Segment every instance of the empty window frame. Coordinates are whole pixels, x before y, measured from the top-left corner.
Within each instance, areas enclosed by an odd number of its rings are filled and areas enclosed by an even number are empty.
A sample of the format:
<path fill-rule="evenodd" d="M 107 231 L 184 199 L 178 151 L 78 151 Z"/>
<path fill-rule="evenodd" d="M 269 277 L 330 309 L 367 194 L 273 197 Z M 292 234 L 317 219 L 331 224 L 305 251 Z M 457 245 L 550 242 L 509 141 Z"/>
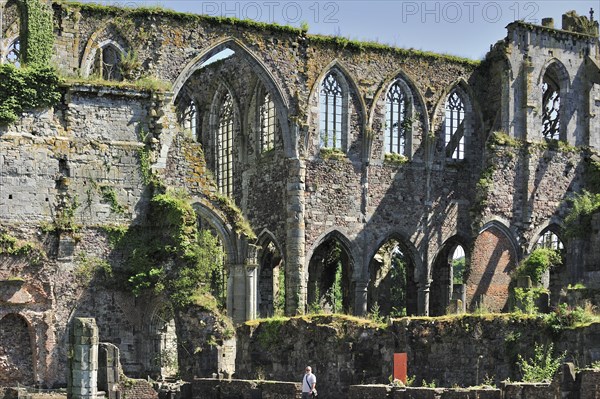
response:
<path fill-rule="evenodd" d="M 118 48 L 111 44 L 107 44 L 99 50 L 100 57 L 99 62 L 99 69 L 101 73 L 102 78 L 106 80 L 122 80 L 122 75 L 120 67 L 121 59 L 121 53 Z"/>
<path fill-rule="evenodd" d="M 384 145 L 386 153 L 393 153 L 402 155 L 406 155 L 407 119 L 407 103 L 406 96 L 400 84 L 397 80 L 390 88 L 386 96 L 386 119 Z"/>
<path fill-rule="evenodd" d="M 546 230 L 539 238 L 536 244 L 536 248 L 547 248 L 560 251 L 564 250 L 564 245 L 560 239 L 557 234 L 556 234 L 551 230 Z"/>
<path fill-rule="evenodd" d="M 556 80 L 551 77 L 549 72 L 545 74 L 542 84 L 542 134 L 545 139 L 550 140 L 559 140 L 560 136 L 559 132 L 560 128 L 560 90 Z"/>
<path fill-rule="evenodd" d="M 190 100 L 187 107 L 185 109 L 184 114 L 182 120 L 184 129 L 188 129 L 196 139 L 198 132 L 198 113 L 196 104 L 194 100 Z"/>
<path fill-rule="evenodd" d="M 320 124 L 319 128 L 320 136 L 320 148 L 343 149 L 342 131 L 343 127 L 343 116 L 345 112 L 343 101 L 344 99 L 344 93 L 336 74 L 331 71 L 324 79 L 321 84 L 320 93 Z"/>
<path fill-rule="evenodd" d="M 457 92 L 453 91 L 448 97 L 445 107 L 444 132 L 446 153 L 446 157 L 457 160 L 461 160 L 464 159 L 465 141 L 464 135 L 465 115 L 465 107 L 464 102 Z"/>
<path fill-rule="evenodd" d="M 12 64 L 16 67 L 20 67 L 21 56 L 20 45 L 20 41 L 19 39 L 15 39 L 9 46 L 6 55 L 6 61 Z"/>
<path fill-rule="evenodd" d="M 219 114 L 216 139 L 216 166 L 217 184 L 220 192 L 225 195 L 231 196 L 233 193 L 233 150 L 234 128 L 234 115 L 233 102 L 230 94 L 226 93 L 222 101 L 222 105 L 219 109 Z"/>
<path fill-rule="evenodd" d="M 275 140 L 275 136 L 278 124 L 277 120 L 275 104 L 270 93 L 266 92 L 262 96 L 259 108 L 260 138 L 260 146 L 261 152 L 269 151 L 274 148 Z"/>

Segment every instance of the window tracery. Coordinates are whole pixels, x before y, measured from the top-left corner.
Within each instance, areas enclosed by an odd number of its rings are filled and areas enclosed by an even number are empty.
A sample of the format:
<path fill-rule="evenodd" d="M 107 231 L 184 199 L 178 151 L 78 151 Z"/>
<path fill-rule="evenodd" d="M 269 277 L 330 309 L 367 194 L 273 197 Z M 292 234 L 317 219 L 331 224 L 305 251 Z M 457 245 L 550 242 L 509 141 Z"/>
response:
<path fill-rule="evenodd" d="M 219 114 L 217 137 L 216 136 L 217 183 L 219 190 L 222 194 L 230 196 L 233 194 L 233 147 L 234 125 L 234 114 L 232 98 L 230 94 L 226 93 L 223 99 Z"/>
<path fill-rule="evenodd" d="M 332 72 L 326 76 L 321 84 L 320 95 L 320 144 L 321 148 L 342 149 L 343 122 L 344 108 L 343 104 L 344 92 L 335 74 Z"/>
<path fill-rule="evenodd" d="M 465 140 L 464 136 L 465 108 L 464 102 L 456 91 L 453 91 L 448 97 L 445 107 L 444 134 L 445 140 L 446 156 L 451 159 L 460 160 L 464 159 L 464 146 Z"/>
<path fill-rule="evenodd" d="M 557 140 L 561 137 L 559 133 L 560 127 L 560 90 L 557 84 L 546 74 L 542 86 L 542 134 L 545 139 L 552 140 Z"/>
<path fill-rule="evenodd" d="M 407 104 L 406 97 L 398 81 L 396 81 L 389 89 L 386 96 L 386 114 L 385 137 L 384 146 L 385 144 L 385 152 L 405 155 L 406 147 L 406 138 Z"/>
<path fill-rule="evenodd" d="M 546 230 L 539 238 L 536 244 L 536 248 L 547 248 L 560 251 L 564 250 L 564 244 L 560 239 L 557 234 L 556 234 L 551 230 Z"/>
<path fill-rule="evenodd" d="M 277 121 L 275 105 L 269 92 L 267 92 L 262 96 L 262 100 L 259 107 L 260 133 L 260 140 L 261 152 L 264 152 L 274 148 L 275 140 L 275 135 L 277 127 Z"/>
<path fill-rule="evenodd" d="M 20 47 L 20 41 L 19 39 L 15 39 L 9 46 L 7 51 L 6 60 L 13 65 L 18 68 L 20 67 L 21 54 Z"/>

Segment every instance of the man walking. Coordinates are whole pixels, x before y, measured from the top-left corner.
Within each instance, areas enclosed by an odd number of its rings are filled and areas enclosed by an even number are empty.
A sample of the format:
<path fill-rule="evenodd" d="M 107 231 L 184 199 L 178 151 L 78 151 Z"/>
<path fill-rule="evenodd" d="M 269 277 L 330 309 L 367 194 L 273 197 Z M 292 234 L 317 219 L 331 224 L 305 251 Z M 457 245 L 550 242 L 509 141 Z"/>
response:
<path fill-rule="evenodd" d="M 310 366 L 306 366 L 305 373 L 302 384 L 302 399 L 308 399 L 312 397 L 313 390 L 316 393 L 315 385 L 316 387 L 316 375 L 312 374 L 312 370 Z"/>

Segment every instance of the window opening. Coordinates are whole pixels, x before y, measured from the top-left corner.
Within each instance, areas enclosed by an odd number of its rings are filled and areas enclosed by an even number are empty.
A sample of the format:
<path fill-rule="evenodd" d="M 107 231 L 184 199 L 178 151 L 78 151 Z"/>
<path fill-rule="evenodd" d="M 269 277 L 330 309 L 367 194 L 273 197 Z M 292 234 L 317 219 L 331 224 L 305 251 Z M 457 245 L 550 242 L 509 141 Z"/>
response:
<path fill-rule="evenodd" d="M 261 152 L 267 151 L 274 148 L 275 133 L 277 125 L 277 122 L 275 106 L 270 93 L 267 93 L 263 96 L 259 111 L 260 115 L 261 147 Z"/>
<path fill-rule="evenodd" d="M 20 65 L 21 54 L 20 49 L 20 41 L 21 40 L 17 39 L 12 42 L 8 48 L 8 50 L 6 58 L 8 62 L 12 64 L 19 69 Z"/>
<path fill-rule="evenodd" d="M 103 79 L 108 80 L 121 80 L 122 78 L 120 69 L 121 53 L 114 45 L 108 45 L 102 48 L 102 75 Z"/>
<path fill-rule="evenodd" d="M 536 247 L 541 248 L 546 248 L 560 251 L 564 250 L 564 245 L 557 235 L 550 230 L 545 231 L 539 238 L 536 244 Z"/>
<path fill-rule="evenodd" d="M 218 186 L 221 193 L 226 195 L 231 196 L 233 192 L 232 188 L 233 172 L 233 131 L 234 127 L 233 106 L 231 95 L 227 93 L 223 101 L 219 116 L 217 139 L 217 166 Z"/>
<path fill-rule="evenodd" d="M 406 106 L 406 101 L 405 96 L 400 86 L 399 82 L 395 82 L 391 87 L 386 96 L 386 117 L 385 140 L 385 149 L 387 153 L 405 154 L 406 136 L 406 131 L 405 124 L 407 111 Z"/>
<path fill-rule="evenodd" d="M 464 128 L 465 108 L 462 100 L 455 90 L 448 98 L 445 107 L 445 138 L 446 156 L 458 160 L 464 159 Z"/>
<path fill-rule="evenodd" d="M 326 76 L 321 85 L 320 96 L 320 143 L 321 147 L 325 148 L 342 149 L 342 126 L 343 104 L 343 91 L 335 75 L 331 73 Z"/>
<path fill-rule="evenodd" d="M 547 76 L 545 76 L 542 86 L 542 101 L 543 105 L 542 122 L 542 134 L 545 139 L 552 140 L 559 140 L 559 132 L 560 124 L 559 120 L 560 112 L 560 92 L 557 84 L 556 84 Z"/>

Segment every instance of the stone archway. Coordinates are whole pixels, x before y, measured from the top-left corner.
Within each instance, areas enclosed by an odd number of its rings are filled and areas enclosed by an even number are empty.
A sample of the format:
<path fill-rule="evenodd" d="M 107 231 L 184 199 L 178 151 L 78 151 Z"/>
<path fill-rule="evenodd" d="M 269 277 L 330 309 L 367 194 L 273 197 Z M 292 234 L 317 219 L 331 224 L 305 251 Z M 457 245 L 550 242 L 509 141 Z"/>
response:
<path fill-rule="evenodd" d="M 496 222 L 492 222 L 483 228 L 474 242 L 469 271 L 466 283 L 466 301 L 467 309 L 472 310 L 479 306 L 490 312 L 502 312 L 508 310 L 509 289 L 511 281 L 511 275 L 518 263 L 517 248 L 507 228 Z"/>
<path fill-rule="evenodd" d="M 283 314 L 285 310 L 285 268 L 282 256 L 276 245 L 270 239 L 266 243 L 262 244 L 262 249 L 260 254 L 259 263 L 258 293 L 257 297 L 258 303 L 258 315 L 260 318 L 271 317 L 278 314 Z"/>
<path fill-rule="evenodd" d="M 29 325 L 25 318 L 17 314 L 11 313 L 0 319 L 0 386 L 10 386 L 18 384 L 31 386 L 35 383 L 34 378 L 34 366 L 32 338 Z"/>
<path fill-rule="evenodd" d="M 354 288 L 351 280 L 353 270 L 350 252 L 339 238 L 335 235 L 329 235 L 314 251 L 309 264 L 308 273 L 308 280 L 307 303 L 309 312 L 344 313 L 351 314 L 354 303 Z"/>
<path fill-rule="evenodd" d="M 465 253 L 465 247 L 457 237 L 453 237 L 445 243 L 443 247 L 436 257 L 432 270 L 432 280 L 430 288 L 429 316 L 438 316 L 446 314 L 449 306 L 453 299 L 459 299 L 464 302 L 464 281 L 463 277 L 466 266 L 467 257 Z"/>
<path fill-rule="evenodd" d="M 415 279 L 415 264 L 409 253 L 398 239 L 391 238 L 381 245 L 369 263 L 369 278 L 367 304 L 368 311 L 373 313 L 376 308 L 380 315 L 385 316 L 399 317 L 409 315 L 416 315 L 418 311 L 418 304 L 417 285 Z"/>

